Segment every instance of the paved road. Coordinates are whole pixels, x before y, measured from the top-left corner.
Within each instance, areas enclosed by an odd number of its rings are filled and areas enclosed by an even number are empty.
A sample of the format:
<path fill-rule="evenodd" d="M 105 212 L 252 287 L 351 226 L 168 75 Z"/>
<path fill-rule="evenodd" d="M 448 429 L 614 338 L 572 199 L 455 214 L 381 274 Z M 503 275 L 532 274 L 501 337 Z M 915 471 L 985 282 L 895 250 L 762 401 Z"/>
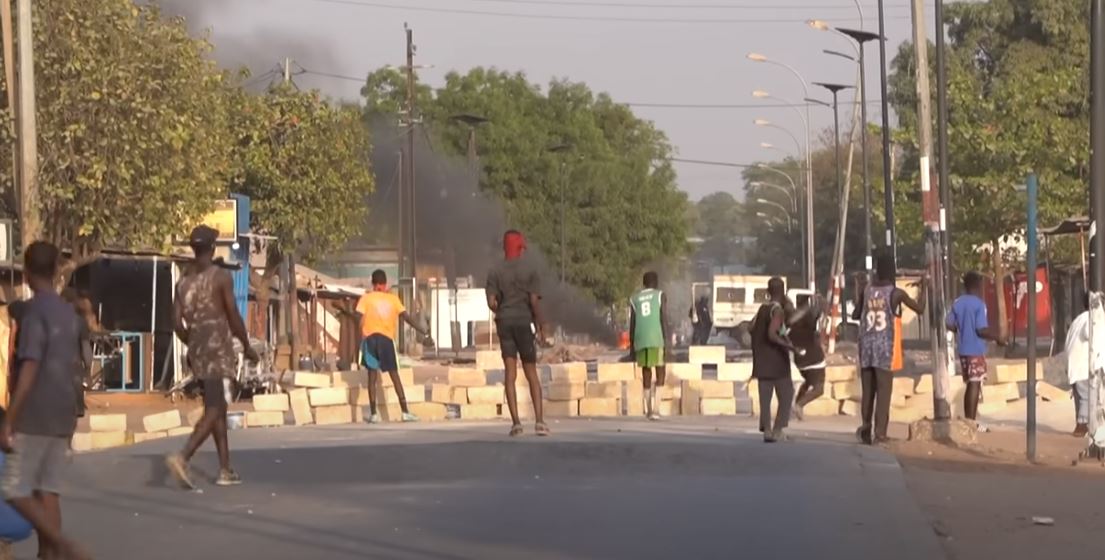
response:
<path fill-rule="evenodd" d="M 167 485 L 161 454 L 180 445 L 180 438 L 78 457 L 73 474 L 76 488 L 65 500 L 66 526 L 102 559 L 392 559 L 447 560 L 472 559 L 733 559 L 854 559 L 937 560 L 945 556 L 905 487 L 897 462 L 882 450 L 855 446 L 841 434 L 800 437 L 788 444 L 764 445 L 747 420 L 697 419 L 662 422 L 576 420 L 554 424 L 555 437 L 507 439 L 505 423 L 457 423 L 371 428 L 364 426 L 290 428 L 234 432 L 235 463 L 248 483 L 226 490 L 206 484 L 203 493 L 183 492 Z M 214 472 L 215 458 L 212 450 L 197 458 L 196 468 Z M 34 549 L 25 544 L 16 549 L 18 558 L 30 557 Z"/>

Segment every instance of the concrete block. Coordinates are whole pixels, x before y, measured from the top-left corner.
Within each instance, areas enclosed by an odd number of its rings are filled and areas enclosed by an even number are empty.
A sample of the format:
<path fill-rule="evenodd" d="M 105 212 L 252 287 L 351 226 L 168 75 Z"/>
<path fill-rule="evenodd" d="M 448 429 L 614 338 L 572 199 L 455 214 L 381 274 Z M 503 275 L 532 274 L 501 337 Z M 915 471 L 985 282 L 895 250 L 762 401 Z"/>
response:
<path fill-rule="evenodd" d="M 546 398 L 553 401 L 572 401 L 577 400 L 586 396 L 586 385 L 583 383 L 554 382 L 549 385 L 548 390 L 545 395 Z"/>
<path fill-rule="evenodd" d="M 751 379 L 752 367 L 752 362 L 741 362 L 737 363 L 717 364 L 717 379 L 720 381 L 746 382 Z"/>
<path fill-rule="evenodd" d="M 910 423 L 909 434 L 909 441 L 935 441 L 963 446 L 971 446 L 977 444 L 977 427 L 975 422 L 967 420 L 959 420 L 939 421 L 923 419 Z"/>
<path fill-rule="evenodd" d="M 453 387 L 446 384 L 435 383 L 428 386 L 428 401 L 433 403 L 452 404 L 463 404 L 453 401 Z M 467 394 L 463 395 L 467 400 Z"/>
<path fill-rule="evenodd" d="M 1007 406 L 1009 402 L 1002 400 L 998 400 L 996 401 L 986 401 L 979 403 L 978 410 L 978 414 L 982 416 L 986 416 L 1003 411 Z"/>
<path fill-rule="evenodd" d="M 644 388 L 640 383 L 632 382 L 624 383 L 625 392 L 622 401 L 624 415 L 636 417 L 643 416 L 645 412 L 644 397 Z M 663 387 L 656 388 L 662 391 Z M 659 397 L 656 401 L 659 402 Z"/>
<path fill-rule="evenodd" d="M 487 385 L 486 373 L 476 369 L 454 368 L 449 368 L 448 373 L 448 383 L 453 386 L 458 387 L 476 387 Z"/>
<path fill-rule="evenodd" d="M 368 372 L 363 370 L 355 370 L 353 371 L 340 371 L 331 373 L 331 387 L 356 387 L 367 386 L 368 382 Z"/>
<path fill-rule="evenodd" d="M 803 411 L 806 416 L 835 416 L 840 414 L 841 401 L 835 400 L 816 399 L 805 406 Z"/>
<path fill-rule="evenodd" d="M 71 439 L 71 449 L 75 452 L 86 452 L 92 450 L 92 432 L 75 432 Z"/>
<path fill-rule="evenodd" d="M 409 368 L 400 368 L 398 372 L 400 383 L 405 387 L 412 386 L 415 382 L 413 369 Z M 379 375 L 380 384 L 384 387 L 393 387 L 394 384 L 390 375 L 386 372 L 381 372 Z"/>
<path fill-rule="evenodd" d="M 840 413 L 844 415 L 858 417 L 861 412 L 861 406 L 859 402 L 848 400 L 844 401 L 841 401 Z"/>
<path fill-rule="evenodd" d="M 685 363 L 670 363 L 665 365 L 666 373 L 669 379 L 682 380 L 701 380 L 703 376 L 703 369 L 701 364 Z"/>
<path fill-rule="evenodd" d="M 620 412 L 619 399 L 615 398 L 584 398 L 579 400 L 579 415 L 586 417 L 602 417 L 619 416 Z"/>
<path fill-rule="evenodd" d="M 551 417 L 574 417 L 579 415 L 579 399 L 574 400 L 548 400 L 543 403 L 545 415 Z"/>
<path fill-rule="evenodd" d="M 1000 383 L 1002 384 L 984 385 L 982 388 L 982 402 L 1014 401 L 1021 398 L 1019 383 Z"/>
<path fill-rule="evenodd" d="M 179 410 L 174 409 L 160 413 L 149 415 L 143 417 L 143 426 L 146 432 L 153 432 L 166 431 L 173 428 L 182 426 L 182 419 Z"/>
<path fill-rule="evenodd" d="M 681 383 L 674 385 L 667 385 L 656 387 L 660 392 L 660 400 L 679 400 L 682 396 L 682 384 Z"/>
<path fill-rule="evenodd" d="M 456 404 L 469 404 L 468 397 L 468 387 L 451 387 L 451 391 L 450 402 Z"/>
<path fill-rule="evenodd" d="M 493 404 L 463 404 L 459 405 L 460 411 L 460 418 L 464 420 L 484 420 L 497 419 L 499 416 L 499 405 Z"/>
<path fill-rule="evenodd" d="M 1023 360 L 1009 362 L 1007 361 L 992 361 L 988 363 L 988 371 L 986 384 L 999 384 L 1023 382 L 1027 382 L 1028 378 L 1027 373 L 1027 363 Z M 1042 372 L 1043 370 L 1040 364 L 1037 364 L 1037 371 Z"/>
<path fill-rule="evenodd" d="M 377 412 L 384 422 L 400 422 L 402 419 L 402 409 L 396 402 L 389 404 L 378 404 L 377 408 Z M 369 412 L 368 407 L 354 407 L 354 421 L 364 422 L 365 415 Z M 359 415 L 360 420 L 357 419 Z"/>
<path fill-rule="evenodd" d="M 1037 382 L 1036 391 L 1038 396 L 1049 402 L 1064 402 L 1069 400 L 1072 398 L 1070 392 L 1062 389 L 1043 381 Z"/>
<path fill-rule="evenodd" d="M 444 421 L 447 417 L 447 407 L 445 404 L 430 402 L 425 402 L 421 403 L 413 403 L 409 404 L 409 409 L 411 413 L 416 415 L 423 421 Z"/>
<path fill-rule="evenodd" d="M 308 389 L 295 389 L 288 393 L 293 423 L 298 426 L 310 424 L 314 422 L 314 417 L 309 402 Z"/>
<path fill-rule="evenodd" d="M 492 370 L 501 370 L 505 368 L 502 356 L 501 351 L 497 350 L 480 350 L 476 352 L 476 369 L 483 371 Z"/>
<path fill-rule="evenodd" d="M 136 433 L 134 435 L 134 443 L 140 443 L 165 438 L 169 436 L 168 431 L 154 431 L 156 432 Z"/>
<path fill-rule="evenodd" d="M 731 397 L 729 398 L 705 398 L 700 401 L 700 413 L 704 416 L 711 416 L 732 415 L 736 414 L 736 399 Z"/>
<path fill-rule="evenodd" d="M 419 385 L 411 384 L 403 386 L 405 396 L 408 403 L 421 402 L 425 402 L 426 398 L 426 391 L 424 385 Z M 382 396 L 382 402 L 389 403 L 399 403 L 398 394 L 394 387 L 385 387 L 377 394 Z"/>
<path fill-rule="evenodd" d="M 89 414 L 89 420 L 90 430 L 93 432 L 125 432 L 127 428 L 127 414 Z"/>
<path fill-rule="evenodd" d="M 859 401 L 862 396 L 862 384 L 857 380 L 837 382 L 831 383 L 831 390 L 826 390 L 826 394 L 830 394 L 832 399 L 843 401 L 846 400 Z"/>
<path fill-rule="evenodd" d="M 634 382 L 627 382 L 610 381 L 606 382 L 589 382 L 585 384 L 585 393 L 584 397 L 589 398 L 621 398 L 623 391 L 623 384 L 637 384 Z"/>
<path fill-rule="evenodd" d="M 630 362 L 619 362 L 617 363 L 599 363 L 597 371 L 597 381 L 601 382 L 616 381 L 633 381 L 637 379 L 638 375 L 635 364 Z"/>
<path fill-rule="evenodd" d="M 312 407 L 315 425 L 326 425 L 349 424 L 353 422 L 354 415 L 353 411 L 354 407 L 347 404 L 332 405 Z"/>
<path fill-rule="evenodd" d="M 306 372 L 297 372 L 292 372 L 291 383 L 294 387 L 307 388 L 323 388 L 330 387 L 332 379 L 330 374 Z"/>
<path fill-rule="evenodd" d="M 285 417 L 283 412 L 277 411 L 248 411 L 246 414 L 246 426 L 250 428 L 260 427 L 285 426 Z"/>
<path fill-rule="evenodd" d="M 254 411 L 267 412 L 285 412 L 290 410 L 290 403 L 288 395 L 283 393 L 277 393 L 273 394 L 262 394 L 254 395 L 252 399 L 252 403 Z"/>
<path fill-rule="evenodd" d="M 197 424 L 203 416 L 204 412 L 204 408 L 201 406 L 192 409 L 187 412 L 185 416 L 185 424 L 189 426 L 193 426 Z"/>
<path fill-rule="evenodd" d="M 680 400 L 680 404 L 681 414 L 685 416 L 696 416 L 701 414 L 701 401 L 703 397 L 703 392 L 701 388 L 701 382 L 685 381 L 682 384 L 682 396 Z"/>
<path fill-rule="evenodd" d="M 735 392 L 735 386 L 733 382 L 725 381 L 701 380 L 692 382 L 698 389 L 701 393 L 702 398 L 734 398 Z"/>
<path fill-rule="evenodd" d="M 659 403 L 659 409 L 661 416 L 668 417 L 681 415 L 680 401 L 676 400 L 664 400 Z"/>
<path fill-rule="evenodd" d="M 891 407 L 903 407 L 907 406 L 909 396 L 896 392 L 894 392 L 891 397 Z"/>
<path fill-rule="evenodd" d="M 505 389 L 503 385 L 496 384 L 491 386 L 481 387 L 471 387 L 467 389 L 468 404 L 487 404 L 496 405 L 505 403 Z"/>
<path fill-rule="evenodd" d="M 321 407 L 341 405 L 348 405 L 351 403 L 350 398 L 350 390 L 346 387 L 332 387 L 330 388 L 317 388 L 308 390 L 308 398 L 310 406 L 315 407 Z"/>
<path fill-rule="evenodd" d="M 839 382 L 848 381 L 859 378 L 857 365 L 842 365 L 840 366 L 830 366 L 826 368 L 826 382 Z"/>
<path fill-rule="evenodd" d="M 133 442 L 133 435 L 125 431 L 116 431 L 112 432 L 91 432 L 92 446 L 93 450 L 105 449 L 127 445 Z"/>
<path fill-rule="evenodd" d="M 726 350 L 724 346 L 690 346 L 688 352 L 688 361 L 693 364 L 721 364 L 726 363 Z"/>
<path fill-rule="evenodd" d="M 517 403 L 518 414 L 520 420 L 526 420 L 535 418 L 536 415 L 534 406 L 531 400 L 523 401 L 520 397 Z M 510 419 L 509 411 L 507 403 L 500 406 L 500 416 L 505 419 Z M 519 393 L 519 398 L 521 394 Z"/>
<path fill-rule="evenodd" d="M 582 362 L 573 362 L 571 363 L 553 364 L 549 366 L 551 375 L 551 382 L 583 383 L 587 381 L 587 364 Z"/>
<path fill-rule="evenodd" d="M 912 378 L 904 376 L 895 376 L 893 380 L 893 394 L 898 395 L 909 396 L 913 394 L 915 385 L 915 380 Z"/>
<path fill-rule="evenodd" d="M 915 394 L 932 394 L 934 390 L 932 374 L 922 374 L 919 378 L 915 386 L 914 391 Z"/>
<path fill-rule="evenodd" d="M 193 427 L 184 426 L 182 427 L 174 428 L 167 431 L 168 437 L 187 436 L 191 435 L 194 430 Z"/>

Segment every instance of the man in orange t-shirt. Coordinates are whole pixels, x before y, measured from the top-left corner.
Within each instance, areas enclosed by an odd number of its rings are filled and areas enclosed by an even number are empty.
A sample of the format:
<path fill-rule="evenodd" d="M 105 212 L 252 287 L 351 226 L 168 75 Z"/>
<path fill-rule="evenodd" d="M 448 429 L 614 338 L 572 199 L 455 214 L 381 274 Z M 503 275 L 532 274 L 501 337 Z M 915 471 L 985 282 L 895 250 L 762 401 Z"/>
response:
<path fill-rule="evenodd" d="M 386 273 L 382 270 L 375 270 L 372 275 L 372 291 L 365 293 L 358 301 L 356 311 L 360 316 L 361 331 L 364 338 L 361 347 L 365 363 L 369 370 L 370 423 L 379 423 L 381 419 L 377 411 L 377 387 L 380 371 L 387 371 L 393 383 L 402 412 L 403 422 L 413 422 L 419 419 L 409 411 L 403 386 L 398 373 L 398 364 L 394 342 L 397 336 L 400 319 L 408 324 L 429 342 L 429 333 L 411 319 L 400 299 L 388 290 Z"/>

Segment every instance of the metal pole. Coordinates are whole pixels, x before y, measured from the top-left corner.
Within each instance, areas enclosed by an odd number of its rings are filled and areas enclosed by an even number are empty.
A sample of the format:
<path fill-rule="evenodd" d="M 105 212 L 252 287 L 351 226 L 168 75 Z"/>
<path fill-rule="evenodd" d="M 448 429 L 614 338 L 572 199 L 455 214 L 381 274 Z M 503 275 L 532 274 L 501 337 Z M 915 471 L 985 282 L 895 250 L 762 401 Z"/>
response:
<path fill-rule="evenodd" d="M 861 138 L 863 197 L 864 232 L 865 268 L 869 277 L 873 269 L 871 225 L 871 188 L 869 178 L 868 147 L 866 82 L 865 69 L 865 43 L 859 41 L 860 87 L 861 119 Z"/>
<path fill-rule="evenodd" d="M 838 106 L 838 91 L 832 90 L 833 102 L 834 128 L 835 159 L 836 171 L 836 188 L 839 193 L 842 183 L 842 168 L 840 148 L 839 123 Z"/>
<path fill-rule="evenodd" d="M 566 278 L 566 217 L 565 194 L 565 188 L 567 180 L 566 169 L 566 162 L 562 161 L 561 164 L 560 204 L 560 282 L 564 285 Z"/>
<path fill-rule="evenodd" d="M 416 192 L 415 169 L 415 108 L 416 96 L 414 64 L 415 47 L 413 41 L 413 30 L 408 27 L 404 30 L 406 34 L 407 118 L 407 154 L 406 161 L 407 169 L 408 191 L 409 264 L 408 277 L 413 278 L 417 276 Z M 413 308 L 414 300 L 406 303 L 408 307 Z"/>
<path fill-rule="evenodd" d="M 806 103 L 806 164 L 805 215 L 805 263 L 807 289 L 816 293 L 816 277 L 813 236 L 814 232 L 813 219 L 813 183 L 812 160 L 810 141 L 811 134 L 810 127 L 810 112 L 809 103 Z"/>
<path fill-rule="evenodd" d="M 25 247 L 40 237 L 40 227 L 37 188 L 37 136 L 35 86 L 32 25 L 32 0 L 18 0 L 17 5 L 18 48 L 17 53 L 18 58 L 17 73 L 18 91 L 16 113 L 20 171 L 18 175 L 20 182 L 17 191 L 20 195 L 19 204 L 20 230 L 21 234 L 20 246 Z"/>
<path fill-rule="evenodd" d="M 1091 7 L 1091 164 L 1090 174 L 1091 232 L 1100 233 L 1097 223 L 1105 218 L 1105 0 L 1092 0 Z M 1096 234 L 1091 237 L 1089 245 L 1089 274 L 1090 290 L 1097 292 L 1105 291 L 1105 235 Z"/>
<path fill-rule="evenodd" d="M 885 241 L 896 266 L 897 260 L 896 231 L 894 223 L 894 199 L 892 179 L 891 145 L 890 136 L 888 80 L 887 75 L 886 35 L 885 26 L 885 0 L 878 0 L 880 59 L 880 79 L 882 122 L 882 139 L 884 191 L 884 207 L 886 222 L 886 234 Z"/>
<path fill-rule="evenodd" d="M 951 247 L 952 200 L 950 178 L 950 164 L 948 152 L 948 113 L 945 36 L 944 23 L 944 0 L 935 0 L 936 38 L 937 108 L 937 137 L 938 183 L 940 199 L 942 206 L 940 210 L 941 229 L 943 237 L 945 269 L 945 290 L 949 298 L 953 297 L 957 286 L 953 266 L 953 258 Z"/>
<path fill-rule="evenodd" d="M 1028 300 L 1027 315 L 1027 343 L 1028 347 L 1027 370 L 1028 379 L 1027 390 L 1027 460 L 1034 461 L 1036 457 L 1036 435 L 1037 430 L 1036 415 L 1036 336 L 1037 300 L 1036 293 L 1038 240 L 1037 239 L 1037 199 L 1038 181 L 1035 173 L 1028 176 L 1027 187 L 1027 285 Z"/>

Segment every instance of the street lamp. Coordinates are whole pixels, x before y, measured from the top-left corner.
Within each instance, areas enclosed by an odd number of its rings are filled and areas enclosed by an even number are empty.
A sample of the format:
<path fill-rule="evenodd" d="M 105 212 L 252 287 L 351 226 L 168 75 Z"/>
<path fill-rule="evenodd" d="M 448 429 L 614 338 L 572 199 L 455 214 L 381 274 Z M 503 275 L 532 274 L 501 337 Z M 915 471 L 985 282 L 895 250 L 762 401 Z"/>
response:
<path fill-rule="evenodd" d="M 878 34 L 861 30 L 838 28 L 836 31 L 853 39 L 858 47 L 860 75 L 860 98 L 862 127 L 861 138 L 863 198 L 865 265 L 869 276 L 873 269 L 871 226 L 871 189 L 868 177 L 868 158 L 866 85 L 865 62 L 865 43 L 881 38 Z"/>
<path fill-rule="evenodd" d="M 790 219 L 792 218 L 790 211 L 785 207 L 779 203 L 762 198 L 756 198 L 755 201 L 760 204 L 767 205 L 778 209 L 781 211 Z"/>
<path fill-rule="evenodd" d="M 774 217 L 764 212 L 759 211 L 755 214 L 759 217 L 764 219 L 771 222 Z M 788 234 L 792 234 L 793 230 L 789 219 L 786 219 L 784 222 L 787 228 Z"/>
<path fill-rule="evenodd" d="M 805 214 L 806 276 L 807 288 L 816 292 L 814 252 L 813 245 L 813 192 L 812 157 L 810 149 L 810 112 L 808 103 L 805 109 L 806 137 L 806 210 Z M 809 98 L 809 89 L 807 81 L 796 69 L 789 65 L 769 58 L 762 54 L 753 52 L 747 55 L 748 60 L 755 62 L 770 64 L 784 68 L 797 78 L 802 85 L 804 97 Z"/>
<path fill-rule="evenodd" d="M 754 181 L 749 184 L 754 188 L 768 188 L 780 191 L 784 194 L 791 203 L 793 213 L 797 215 L 797 199 L 794 193 L 789 189 L 783 186 L 773 183 L 758 181 Z"/>
<path fill-rule="evenodd" d="M 767 119 L 757 118 L 752 122 L 757 126 L 778 130 L 784 133 L 791 138 L 795 145 L 799 155 L 802 154 L 801 145 L 796 136 L 787 129 L 775 124 Z M 772 145 L 764 146 L 765 143 L 761 143 L 761 147 L 769 148 Z"/>
<path fill-rule="evenodd" d="M 561 178 L 559 191 L 560 217 L 560 279 L 562 285 L 566 280 L 566 214 L 565 191 L 565 185 L 567 181 L 566 164 L 566 160 L 562 156 L 560 164 Z M 567 143 L 560 143 L 549 148 L 547 152 L 558 154 L 566 153 L 572 149 L 572 145 Z"/>
<path fill-rule="evenodd" d="M 834 117 L 834 135 L 835 149 L 836 171 L 836 185 L 839 192 L 842 186 L 842 167 L 840 147 L 839 120 L 839 109 L 838 95 L 840 91 L 851 88 L 850 86 L 840 84 L 824 83 L 816 82 L 813 84 L 828 90 L 831 94 L 833 99 L 832 106 Z"/>
<path fill-rule="evenodd" d="M 878 34 L 880 38 L 880 77 L 882 132 L 882 145 L 884 190 L 884 200 L 886 227 L 886 237 L 885 241 L 895 265 L 897 264 L 897 256 L 896 237 L 894 221 L 894 203 L 891 170 L 891 153 L 888 88 L 885 19 L 885 0 L 878 0 L 878 17 L 879 23 Z"/>

